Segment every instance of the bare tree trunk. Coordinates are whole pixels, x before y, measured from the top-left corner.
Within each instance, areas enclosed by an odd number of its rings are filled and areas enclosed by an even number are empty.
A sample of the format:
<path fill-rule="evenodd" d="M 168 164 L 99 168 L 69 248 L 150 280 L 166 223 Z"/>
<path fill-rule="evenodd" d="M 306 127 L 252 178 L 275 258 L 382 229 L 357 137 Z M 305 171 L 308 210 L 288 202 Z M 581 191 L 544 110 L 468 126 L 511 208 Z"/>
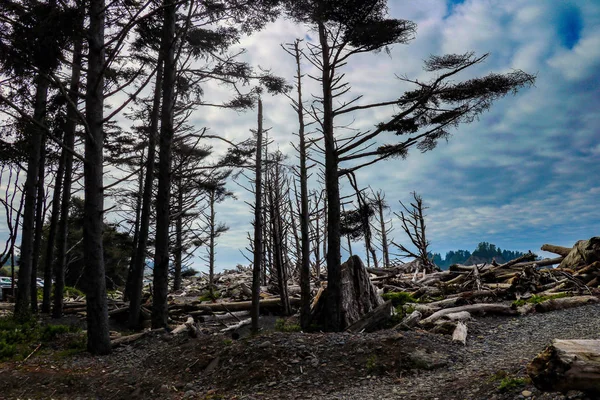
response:
<path fill-rule="evenodd" d="M 252 294 L 252 302 L 251 317 L 252 323 L 251 327 L 253 332 L 258 332 L 259 327 L 258 322 L 260 307 L 259 303 L 260 299 L 261 268 L 262 262 L 262 254 L 261 250 L 263 245 L 262 228 L 263 221 L 262 218 L 262 131 L 262 102 L 259 97 L 258 104 L 258 124 L 256 136 L 256 142 L 257 150 L 256 155 L 255 178 L 254 231 L 254 248 Z"/>
<path fill-rule="evenodd" d="M 138 188 L 136 194 L 136 197 L 134 231 L 131 256 L 127 276 L 125 287 L 123 294 L 123 300 L 128 302 L 131 296 L 132 286 L 133 272 L 139 239 L 141 212 L 143 194 L 144 178 L 144 155 L 145 151 L 142 149 L 140 160 L 140 171 L 138 175 Z"/>
<path fill-rule="evenodd" d="M 104 0 L 90 0 L 88 41 L 89 45 L 86 102 L 86 117 L 89 129 L 85 142 L 85 161 L 84 168 L 85 192 L 83 230 L 84 262 L 84 269 L 87 279 L 86 296 L 87 310 L 87 350 L 93 354 L 107 354 L 111 351 L 109 331 L 103 244 L 103 213 L 104 209 L 103 186 L 103 148 L 104 136 L 103 125 L 104 97 L 103 93 L 104 87 L 103 73 L 104 69 L 104 39 L 105 7 Z"/>
<path fill-rule="evenodd" d="M 278 207 L 280 203 L 280 189 L 278 179 L 272 176 L 268 185 L 270 212 L 271 234 L 273 241 L 274 264 L 278 283 L 283 315 L 289 315 L 290 311 L 289 298 L 287 294 L 287 282 L 285 270 L 284 256 L 283 255 L 282 234 L 280 220 L 281 218 Z M 275 168 L 279 168 L 276 164 Z M 275 170 L 273 175 L 277 173 Z"/>
<path fill-rule="evenodd" d="M 37 183 L 39 174 L 39 167 L 44 133 L 42 128 L 31 124 L 28 153 L 27 176 L 23 194 L 25 198 L 23 216 L 23 224 L 21 238 L 20 268 L 18 274 L 18 289 L 14 314 L 17 320 L 24 321 L 28 319 L 31 314 L 30 306 L 31 290 L 31 278 L 33 262 L 35 218 L 36 198 Z M 46 111 L 48 81 L 39 75 L 36 78 L 36 95 L 33 118 L 37 122 L 43 123 Z"/>
<path fill-rule="evenodd" d="M 34 314 L 38 312 L 37 287 L 37 270 L 39 265 L 42 241 L 42 236 L 44 220 L 44 214 L 45 192 L 44 188 L 45 168 L 45 136 L 42 139 L 41 151 L 39 164 L 37 188 L 36 209 L 34 244 L 32 259 L 31 282 L 30 280 L 31 290 L 31 309 Z"/>
<path fill-rule="evenodd" d="M 211 298 L 215 299 L 214 288 L 214 272 L 215 250 L 215 211 L 214 207 L 216 199 L 215 198 L 215 189 L 216 188 L 212 187 L 209 195 L 210 209 L 210 227 L 209 250 L 209 291 Z"/>
<path fill-rule="evenodd" d="M 54 278 L 55 276 L 53 307 L 52 314 L 52 318 L 61 318 L 63 310 L 63 292 L 65 284 L 65 272 L 67 261 L 67 244 L 69 211 L 73 171 L 73 154 L 66 149 L 74 149 L 74 145 L 77 116 L 77 111 L 74 107 L 68 106 L 67 111 L 64 138 L 65 150 L 64 148 L 62 154 L 65 160 L 65 165 L 62 195 L 56 245 L 57 251 L 56 259 L 54 263 Z M 80 82 L 83 45 L 83 37 L 77 37 L 74 42 L 72 69 L 70 85 L 70 91 L 74 106 L 78 103 Z M 80 18 L 77 22 L 77 27 L 82 28 L 84 18 Z"/>
<path fill-rule="evenodd" d="M 140 315 L 147 244 L 148 240 L 150 220 L 150 211 L 154 179 L 154 172 L 156 153 L 156 148 L 162 91 L 163 69 L 163 63 L 159 56 L 156 77 L 152 111 L 150 117 L 149 139 L 148 144 L 147 165 L 142 200 L 139 235 L 134 262 L 132 270 L 128 327 L 135 329 L 140 329 Z"/>
<path fill-rule="evenodd" d="M 294 107 L 297 113 L 298 119 L 299 129 L 298 133 L 299 137 L 300 181 L 300 205 L 299 210 L 301 239 L 300 242 L 300 247 L 297 251 L 297 255 L 300 259 L 300 276 L 301 298 L 300 320 L 302 328 L 306 329 L 309 323 L 311 298 L 310 283 L 310 231 L 308 189 L 308 176 L 306 163 L 307 155 L 307 146 L 305 136 L 304 109 L 303 104 L 302 91 L 301 52 L 299 48 L 299 39 L 294 42 L 293 50 L 288 51 L 294 56 L 296 63 L 296 75 L 297 97 Z M 294 232 L 296 232 L 295 226 L 293 226 Z M 297 241 L 297 234 L 295 234 L 296 239 Z"/>
<path fill-rule="evenodd" d="M 331 89 L 332 79 L 330 60 L 330 50 L 326 35 L 324 23 L 318 22 L 319 37 L 322 53 L 322 78 L 323 100 L 323 127 L 325 154 L 325 182 L 327 197 L 327 225 L 327 251 L 326 255 L 328 279 L 327 302 L 327 329 L 333 331 L 340 331 L 342 327 L 342 299 L 340 274 L 341 258 L 340 225 L 341 220 L 340 213 L 340 203 L 338 169 L 338 156 L 334 137 L 332 93 Z"/>
<path fill-rule="evenodd" d="M 173 290 L 179 290 L 181 287 L 182 258 L 183 248 L 183 192 L 182 188 L 181 177 L 178 178 L 178 193 L 177 198 L 178 208 L 178 212 L 175 223 L 176 235 L 176 242 L 174 252 L 174 267 Z"/>
<path fill-rule="evenodd" d="M 66 159 L 66 152 L 63 151 L 60 158 L 55 180 L 50 219 L 44 267 L 44 281 L 42 307 L 41 310 L 44 313 L 50 313 L 51 309 L 51 298 L 52 276 L 52 271 L 54 260 L 55 241 L 58 225 L 58 221 L 61 207 L 61 196 L 63 183 L 63 179 Z"/>
<path fill-rule="evenodd" d="M 164 0 L 164 13 L 163 34 L 161 46 L 161 52 L 164 63 L 163 95 L 161 121 L 158 178 L 158 189 L 156 211 L 156 244 L 154 264 L 153 289 L 152 324 L 153 329 L 167 326 L 168 314 L 167 302 L 168 286 L 170 203 L 170 195 L 171 149 L 174 131 L 175 81 L 176 77 L 175 44 L 176 5 L 168 0 Z"/>
<path fill-rule="evenodd" d="M 378 206 L 378 210 L 381 228 L 381 242 L 383 255 L 383 259 L 384 267 L 388 267 L 390 265 L 389 252 L 389 246 L 387 238 L 387 230 L 386 226 L 383 212 L 384 206 L 384 200 L 379 191 L 376 195 L 376 201 Z"/>

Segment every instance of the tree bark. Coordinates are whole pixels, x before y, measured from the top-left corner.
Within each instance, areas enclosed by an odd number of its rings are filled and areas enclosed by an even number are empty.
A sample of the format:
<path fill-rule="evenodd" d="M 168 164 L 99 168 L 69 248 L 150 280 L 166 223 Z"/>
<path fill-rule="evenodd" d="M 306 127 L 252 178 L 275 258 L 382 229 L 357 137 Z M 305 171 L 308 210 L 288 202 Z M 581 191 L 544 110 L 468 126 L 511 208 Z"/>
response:
<path fill-rule="evenodd" d="M 300 320 L 302 329 L 308 328 L 310 317 L 311 292 L 310 283 L 310 248 L 309 225 L 308 188 L 308 176 L 306 162 L 307 157 L 306 146 L 304 116 L 302 93 L 302 80 L 299 44 L 297 40 L 294 45 L 297 73 L 297 109 L 299 129 L 300 187 L 300 214 L 301 248 L 300 276 L 301 298 Z"/>
<path fill-rule="evenodd" d="M 31 309 L 34 314 L 38 312 L 37 285 L 37 271 L 39 265 L 42 241 L 42 236 L 44 220 L 44 211 L 45 193 L 44 189 L 45 167 L 45 135 L 43 135 L 42 140 L 39 165 L 38 166 L 38 179 L 37 184 L 36 209 L 34 243 L 32 258 L 31 281 L 30 280 L 31 290 Z"/>
<path fill-rule="evenodd" d="M 597 396 L 600 392 L 600 340 L 563 340 L 555 339 L 552 344 L 535 358 L 527 367 L 527 372 L 535 386 L 542 391 L 559 391 L 565 393 L 571 390 L 581 391 Z"/>
<path fill-rule="evenodd" d="M 216 200 L 215 197 L 215 188 L 213 187 L 209 193 L 210 211 L 210 223 L 209 254 L 209 291 L 211 298 L 215 299 L 214 292 L 214 272 L 215 250 L 215 212 L 214 205 Z"/>
<path fill-rule="evenodd" d="M 88 282 L 86 289 L 87 317 L 87 350 L 93 354 L 107 354 L 111 352 L 108 318 L 105 272 L 103 248 L 103 213 L 104 209 L 103 186 L 103 144 L 104 138 L 103 125 L 104 97 L 103 93 L 104 87 L 103 71 L 104 67 L 104 39 L 105 7 L 104 0 L 90 0 L 88 39 L 89 43 L 86 103 L 86 117 L 89 131 L 85 141 L 85 159 L 84 168 L 85 190 L 83 232 L 84 260 L 84 269 Z"/>
<path fill-rule="evenodd" d="M 156 153 L 156 148 L 162 91 L 163 69 L 163 64 L 161 59 L 159 58 L 158 62 L 155 85 L 152 111 L 150 117 L 150 123 L 148 144 L 147 165 L 142 200 L 139 235 L 138 240 L 130 285 L 130 310 L 128 326 L 133 329 L 140 329 L 140 314 L 143 286 L 143 280 L 145 265 L 150 222 L 150 209 L 152 201 L 152 195 L 154 179 L 154 172 Z"/>
<path fill-rule="evenodd" d="M 33 261 L 36 197 L 39 166 L 44 133 L 42 128 L 31 124 L 29 140 L 27 174 L 24 190 L 24 200 L 23 222 L 21 240 L 20 268 L 18 274 L 18 287 L 14 315 L 17 320 L 24 321 L 28 319 L 31 314 L 30 306 L 31 292 L 31 280 Z M 46 111 L 48 81 L 39 75 L 36 78 L 36 95 L 33 118 L 36 122 L 43 123 Z"/>
<path fill-rule="evenodd" d="M 253 267 L 251 321 L 251 328 L 254 333 L 258 332 L 259 328 L 258 322 L 260 310 L 260 292 L 262 257 L 263 240 L 262 233 L 263 226 L 262 213 L 262 128 L 263 119 L 262 110 L 262 102 L 260 98 L 258 100 L 258 121 L 256 143 L 257 148 L 256 152 L 255 179 L 255 193 L 254 216 L 254 252 Z"/>
<path fill-rule="evenodd" d="M 44 268 L 44 281 L 42 307 L 41 310 L 44 313 L 51 313 L 51 308 L 52 269 L 54 262 L 55 242 L 61 206 L 61 196 L 63 184 L 64 169 L 66 160 L 64 150 L 60 158 L 58 168 L 56 173 L 52 204 L 46 249 Z"/>
<path fill-rule="evenodd" d="M 171 150 L 174 131 L 175 83 L 176 76 L 175 43 L 176 5 L 169 0 L 163 0 L 164 10 L 163 34 L 161 46 L 161 52 L 164 63 L 163 93 L 159 147 L 158 186 L 156 209 L 156 243 L 154 264 L 153 287 L 152 328 L 166 327 L 168 318 L 167 298 L 168 290 L 169 244 L 170 206 L 170 194 L 171 182 L 170 178 L 171 166 Z"/>
<path fill-rule="evenodd" d="M 177 215 L 175 223 L 175 228 L 176 240 L 174 252 L 174 264 L 173 287 L 174 291 L 180 290 L 182 277 L 181 276 L 182 270 L 183 248 L 183 190 L 180 176 L 177 183 Z"/>
<path fill-rule="evenodd" d="M 323 22 L 318 22 L 319 37 L 322 53 L 323 118 L 322 125 L 324 138 L 325 156 L 325 182 L 327 198 L 327 251 L 326 255 L 328 276 L 327 297 L 326 307 L 328 316 L 325 328 L 332 331 L 339 331 L 343 330 L 342 315 L 341 273 L 340 268 L 341 264 L 340 217 L 340 203 L 338 169 L 338 157 L 334 135 L 332 93 L 332 68 L 330 64 L 330 49 L 327 40 L 326 29 Z"/>
<path fill-rule="evenodd" d="M 66 149 L 74 150 L 75 133 L 77 124 L 77 110 L 73 107 L 69 105 L 67 109 L 66 120 L 64 135 L 64 143 L 66 148 L 62 152 L 62 156 L 65 160 L 64 175 L 62 193 L 62 198 L 60 208 L 60 219 L 58 225 L 56 249 L 57 249 L 56 259 L 53 265 L 55 281 L 54 286 L 54 294 L 52 316 L 54 318 L 61 318 L 63 310 L 63 292 L 65 284 L 65 272 L 67 261 L 67 248 L 69 209 L 71 198 L 71 193 L 73 170 L 73 154 Z M 74 40 L 72 69 L 70 85 L 70 94 L 73 106 L 78 104 L 80 83 L 83 45 L 83 37 L 78 37 Z M 80 17 L 76 24 L 79 29 L 83 29 L 83 17 Z M 84 14 L 83 9 L 80 14 Z"/>

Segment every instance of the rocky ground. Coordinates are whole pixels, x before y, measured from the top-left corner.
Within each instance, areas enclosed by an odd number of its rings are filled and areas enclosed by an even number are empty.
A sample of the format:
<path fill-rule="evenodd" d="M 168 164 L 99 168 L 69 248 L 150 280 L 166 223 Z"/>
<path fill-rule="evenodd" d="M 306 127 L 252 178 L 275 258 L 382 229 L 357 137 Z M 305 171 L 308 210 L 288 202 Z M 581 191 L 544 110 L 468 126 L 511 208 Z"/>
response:
<path fill-rule="evenodd" d="M 483 317 L 469 323 L 469 334 L 466 347 L 452 342 L 446 336 L 417 331 L 399 333 L 391 330 L 368 334 L 339 334 L 265 332 L 259 335 L 238 340 L 222 335 L 205 335 L 194 339 L 185 335 L 173 336 L 166 332 L 157 332 L 129 345 L 118 348 L 110 356 L 96 357 L 67 350 L 61 341 L 41 347 L 28 361 L 0 363 L 0 398 L 109 399 L 353 399 L 586 399 L 582 393 L 555 394 L 541 393 L 526 380 L 525 365 L 554 338 L 573 339 L 600 338 L 600 305 L 589 305 L 578 308 L 520 317 Z"/>

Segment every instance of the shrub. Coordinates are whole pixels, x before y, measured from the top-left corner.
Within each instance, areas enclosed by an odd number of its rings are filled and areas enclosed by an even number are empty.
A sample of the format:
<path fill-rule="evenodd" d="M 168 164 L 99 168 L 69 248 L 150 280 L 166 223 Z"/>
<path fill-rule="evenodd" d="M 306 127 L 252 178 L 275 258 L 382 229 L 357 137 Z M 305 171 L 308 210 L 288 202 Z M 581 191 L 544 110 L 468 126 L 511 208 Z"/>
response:
<path fill-rule="evenodd" d="M 402 306 L 407 303 L 414 303 L 419 301 L 413 297 L 410 293 L 404 292 L 389 292 L 383 294 L 382 297 L 385 300 L 391 300 L 394 307 Z"/>
<path fill-rule="evenodd" d="M 275 325 L 275 330 L 281 332 L 299 332 L 301 329 L 300 325 L 296 324 L 292 324 L 288 323 L 285 319 L 281 318 L 280 318 L 276 320 Z"/>
<path fill-rule="evenodd" d="M 569 293 L 564 292 L 545 296 L 533 295 L 527 299 L 521 299 L 517 300 L 512 303 L 513 307 L 518 307 L 522 306 L 526 304 L 538 304 L 544 301 L 559 298 L 570 297 Z"/>

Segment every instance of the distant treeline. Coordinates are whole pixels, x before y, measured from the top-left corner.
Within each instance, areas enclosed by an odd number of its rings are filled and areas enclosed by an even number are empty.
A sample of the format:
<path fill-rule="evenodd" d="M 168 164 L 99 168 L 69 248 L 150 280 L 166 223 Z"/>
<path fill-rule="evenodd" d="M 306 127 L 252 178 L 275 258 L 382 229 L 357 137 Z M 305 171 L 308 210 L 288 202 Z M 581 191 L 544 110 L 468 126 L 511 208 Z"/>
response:
<path fill-rule="evenodd" d="M 440 253 L 433 253 L 432 259 L 435 264 L 443 269 L 447 269 L 450 265 L 457 264 L 470 265 L 478 263 L 490 262 L 494 259 L 499 263 L 503 263 L 524 255 L 524 253 L 518 251 L 502 250 L 495 245 L 487 242 L 481 242 L 473 252 L 465 250 L 450 251 L 446 253 L 445 258 L 442 258 Z"/>

